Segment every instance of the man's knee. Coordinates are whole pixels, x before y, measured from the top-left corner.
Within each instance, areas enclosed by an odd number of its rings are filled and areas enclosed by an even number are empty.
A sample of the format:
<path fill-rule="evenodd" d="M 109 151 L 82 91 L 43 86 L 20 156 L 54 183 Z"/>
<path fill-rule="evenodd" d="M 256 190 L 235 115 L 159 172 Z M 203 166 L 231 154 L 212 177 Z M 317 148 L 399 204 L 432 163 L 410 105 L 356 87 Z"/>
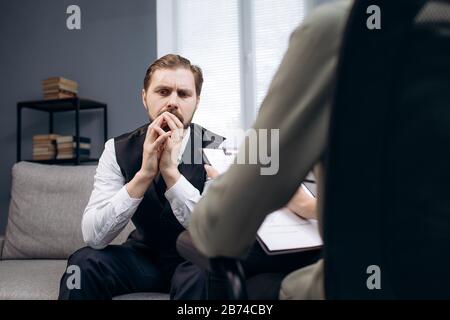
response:
<path fill-rule="evenodd" d="M 104 253 L 100 250 L 93 249 L 89 247 L 85 247 L 80 249 L 75 252 L 69 257 L 67 265 L 67 269 L 75 267 L 78 268 L 82 272 L 89 272 L 96 268 L 96 267 L 100 262 L 104 262 L 107 257 Z"/>
<path fill-rule="evenodd" d="M 85 247 L 78 250 L 71 255 L 68 260 L 66 269 L 63 274 L 60 283 L 59 299 L 74 299 L 97 298 L 97 297 L 92 294 L 96 294 L 95 289 L 93 292 L 93 288 L 99 288 L 105 285 L 107 274 L 101 272 L 99 267 L 102 263 L 107 264 L 108 256 L 101 250 L 96 250 L 89 247 Z M 99 298 L 103 298 L 103 296 L 97 296 Z M 87 286 L 89 290 L 85 290 Z"/>
<path fill-rule="evenodd" d="M 99 250 L 88 247 L 81 248 L 72 254 L 69 258 L 67 263 L 67 267 L 63 276 L 65 279 L 76 273 L 81 277 L 82 283 L 105 283 L 114 272 L 115 261 L 117 252 L 113 250 L 113 246 L 109 246 L 104 249 Z"/>

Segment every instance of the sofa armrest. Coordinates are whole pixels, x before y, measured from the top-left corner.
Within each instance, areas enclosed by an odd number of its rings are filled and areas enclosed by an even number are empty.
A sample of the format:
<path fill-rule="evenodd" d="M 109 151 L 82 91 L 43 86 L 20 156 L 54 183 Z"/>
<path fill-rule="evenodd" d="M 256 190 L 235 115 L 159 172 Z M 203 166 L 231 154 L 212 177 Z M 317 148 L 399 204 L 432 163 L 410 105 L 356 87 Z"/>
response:
<path fill-rule="evenodd" d="M 2 260 L 2 253 L 4 244 L 4 240 L 5 240 L 4 236 L 0 236 L 0 260 Z"/>

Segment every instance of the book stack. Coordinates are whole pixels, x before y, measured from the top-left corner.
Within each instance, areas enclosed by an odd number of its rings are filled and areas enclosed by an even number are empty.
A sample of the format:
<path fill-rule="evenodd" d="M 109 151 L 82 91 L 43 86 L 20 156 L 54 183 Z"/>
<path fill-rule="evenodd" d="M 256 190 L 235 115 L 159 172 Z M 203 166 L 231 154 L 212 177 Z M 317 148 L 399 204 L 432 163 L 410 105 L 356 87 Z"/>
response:
<path fill-rule="evenodd" d="M 56 142 L 58 135 L 54 134 L 45 134 L 41 135 L 33 135 L 33 160 L 48 160 L 55 159 L 56 155 Z"/>
<path fill-rule="evenodd" d="M 59 136 L 56 141 L 57 145 L 57 152 L 56 159 L 72 159 L 76 158 L 76 136 Z M 80 144 L 80 158 L 87 158 L 90 156 L 91 142 L 90 138 L 81 137 L 79 138 Z"/>
<path fill-rule="evenodd" d="M 78 86 L 77 82 L 61 77 L 52 77 L 42 81 L 44 96 L 44 100 L 60 99 L 69 98 L 73 98 L 77 96 Z"/>

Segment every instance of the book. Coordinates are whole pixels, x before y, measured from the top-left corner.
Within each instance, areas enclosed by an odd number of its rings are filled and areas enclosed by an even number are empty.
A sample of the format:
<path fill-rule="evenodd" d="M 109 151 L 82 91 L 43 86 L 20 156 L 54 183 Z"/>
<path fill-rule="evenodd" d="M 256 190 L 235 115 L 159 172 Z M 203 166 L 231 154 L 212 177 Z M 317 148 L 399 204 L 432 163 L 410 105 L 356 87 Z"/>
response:
<path fill-rule="evenodd" d="M 33 153 L 33 158 L 40 157 L 45 157 L 49 159 L 54 159 L 56 157 L 56 153 Z"/>
<path fill-rule="evenodd" d="M 48 94 L 63 93 L 71 94 L 72 93 L 77 94 L 78 90 L 75 88 L 70 87 L 62 85 L 55 85 L 57 86 L 44 87 L 43 90 L 44 94 Z"/>
<path fill-rule="evenodd" d="M 71 80 L 61 77 L 51 77 L 53 78 L 44 79 L 42 82 L 44 96 L 44 100 L 50 100 L 70 98 L 76 98 L 78 91 L 78 85 L 75 81 Z"/>
<path fill-rule="evenodd" d="M 33 148 L 32 153 L 34 154 L 51 153 L 55 153 L 56 155 L 56 151 L 57 152 L 55 148 L 51 148 L 50 150 L 50 148 L 46 149 L 40 148 Z"/>
<path fill-rule="evenodd" d="M 58 136 L 56 140 L 57 144 L 71 142 L 76 143 L 76 137 L 74 136 Z M 91 143 L 91 139 L 87 137 L 81 137 L 80 135 L 79 139 L 80 143 Z"/>
<path fill-rule="evenodd" d="M 78 88 L 78 84 L 76 81 L 70 80 L 66 78 L 62 77 L 52 77 L 42 80 L 42 82 L 43 86 L 50 85 L 57 83 L 60 83 L 69 86 Z"/>
<path fill-rule="evenodd" d="M 36 152 L 46 152 L 55 151 L 55 150 L 54 146 L 43 147 L 39 147 L 33 146 L 33 153 Z"/>
<path fill-rule="evenodd" d="M 71 159 L 76 158 L 76 151 L 77 144 L 75 136 L 59 136 L 56 141 L 57 143 L 57 154 L 56 159 Z M 79 149 L 79 153 L 80 157 L 88 157 L 90 154 L 91 142 L 90 138 L 84 137 L 79 137 L 80 141 Z"/>
<path fill-rule="evenodd" d="M 44 94 L 44 100 L 51 100 L 60 99 L 71 98 L 75 98 L 76 96 L 76 94 L 70 93 L 71 94 L 65 93 L 58 93 L 54 94 Z"/>
<path fill-rule="evenodd" d="M 45 149 L 52 148 L 52 150 L 55 146 L 55 145 L 54 141 L 50 141 L 52 140 L 48 141 L 41 141 L 43 142 L 38 141 L 34 141 L 33 144 L 33 149 L 36 148 L 47 148 Z"/>
<path fill-rule="evenodd" d="M 68 149 L 64 151 L 58 153 L 67 153 L 65 154 L 71 153 L 75 154 L 76 153 L 76 149 L 72 148 L 73 149 Z M 90 153 L 90 149 L 79 149 L 80 154 L 88 154 Z"/>
<path fill-rule="evenodd" d="M 62 143 L 57 143 L 58 147 L 58 149 L 71 148 L 76 148 L 76 142 L 60 142 Z M 91 145 L 90 143 L 86 143 L 80 142 L 80 148 L 85 149 L 90 149 Z"/>
<path fill-rule="evenodd" d="M 55 157 L 51 155 L 33 155 L 33 160 L 51 160 L 55 159 Z"/>
<path fill-rule="evenodd" d="M 38 135 L 34 135 L 33 138 L 33 142 L 37 141 L 41 141 L 43 142 L 49 140 L 55 140 L 60 136 L 56 134 L 40 134 Z"/>
<path fill-rule="evenodd" d="M 38 135 L 33 135 L 33 145 L 32 154 L 33 160 L 47 160 L 54 159 L 56 155 L 56 138 L 59 136 L 55 134 L 42 134 Z"/>

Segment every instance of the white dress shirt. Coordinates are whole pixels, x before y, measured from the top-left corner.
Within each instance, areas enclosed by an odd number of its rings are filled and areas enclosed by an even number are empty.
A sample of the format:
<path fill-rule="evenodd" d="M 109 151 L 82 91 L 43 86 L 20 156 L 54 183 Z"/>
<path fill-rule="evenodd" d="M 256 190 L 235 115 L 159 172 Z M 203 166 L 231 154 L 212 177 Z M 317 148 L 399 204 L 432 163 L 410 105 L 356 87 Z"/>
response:
<path fill-rule="evenodd" d="M 116 158 L 114 139 L 110 139 L 105 144 L 105 148 L 100 158 L 94 179 L 94 187 L 82 218 L 82 231 L 84 240 L 88 246 L 98 249 L 106 247 L 121 231 L 127 224 L 135 212 L 143 198 L 132 198 L 128 193 L 125 184 L 125 179 L 122 174 Z M 191 213 L 195 204 L 197 203 L 201 196 L 199 190 L 194 187 L 182 174 L 177 182 L 169 189 L 164 193 L 175 216 L 184 227 L 187 227 Z M 189 139 L 190 133 L 190 128 L 188 128 L 183 138 L 178 159 L 180 161 Z"/>

